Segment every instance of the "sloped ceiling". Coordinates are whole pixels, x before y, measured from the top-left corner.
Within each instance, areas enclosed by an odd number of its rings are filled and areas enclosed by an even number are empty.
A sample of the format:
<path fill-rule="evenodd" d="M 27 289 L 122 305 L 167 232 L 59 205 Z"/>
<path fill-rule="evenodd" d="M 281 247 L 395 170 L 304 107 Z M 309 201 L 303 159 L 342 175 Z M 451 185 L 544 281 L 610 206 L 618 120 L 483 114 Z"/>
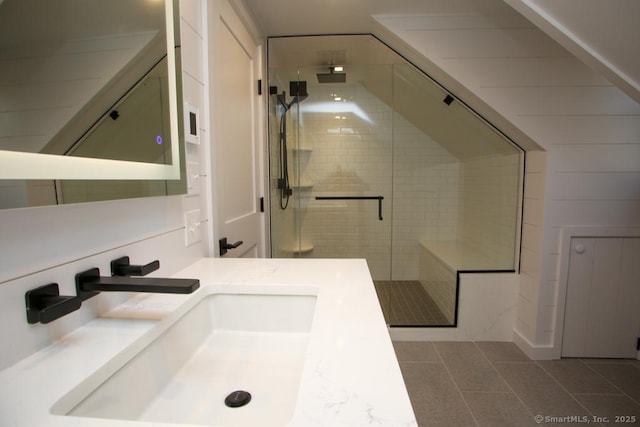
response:
<path fill-rule="evenodd" d="M 607 85 L 606 79 L 636 101 L 640 103 L 640 92 L 637 87 L 640 56 L 635 53 L 640 35 L 640 27 L 635 22 L 639 15 L 640 1 L 636 0 L 412 0 L 328 0 L 320 2 L 305 2 L 303 7 L 297 0 L 243 0 L 265 36 L 316 34 L 376 33 L 381 30 L 375 17 L 414 17 L 419 21 L 428 18 L 430 35 L 443 37 L 463 32 L 485 31 L 495 39 L 486 43 L 497 43 L 496 54 L 503 54 L 504 43 L 511 44 L 509 54 L 519 56 L 524 48 L 533 62 L 537 52 L 555 50 L 558 57 L 568 57 L 564 61 L 578 83 L 587 79 L 589 84 Z M 513 137 L 527 149 L 540 149 L 529 137 L 527 131 L 504 117 L 488 99 L 474 92 L 469 100 L 469 88 L 461 86 L 460 81 L 427 58 L 425 62 L 437 68 L 436 78 L 440 80 L 443 76 L 450 81 L 440 81 L 451 89 L 462 90 L 463 99 Z M 546 6 L 565 22 L 568 28 L 581 35 L 583 45 L 592 48 L 592 54 L 582 48 L 577 50 L 566 43 L 570 38 L 560 30 L 556 29 L 535 13 L 527 13 L 525 5 Z M 568 58 L 572 54 L 603 77 L 601 82 L 596 82 L 595 74 Z M 553 75 L 557 70 L 552 66 L 547 70 L 538 65 L 539 72 L 544 73 L 542 80 L 555 81 Z M 594 51 L 605 55 L 613 66 L 606 67 L 592 55 Z M 422 52 L 411 52 L 413 61 L 416 56 L 424 58 Z M 573 20 L 569 17 L 580 9 L 579 19 Z M 439 45 L 444 46 L 450 44 L 451 40 L 443 40 Z M 504 58 L 495 57 L 496 64 L 503 62 Z M 524 68 L 522 72 L 526 74 L 531 70 Z M 500 67 L 492 67 L 502 74 Z M 544 30 L 547 38 L 540 37 Z M 456 60 L 443 54 L 450 61 Z M 473 73 L 468 77 L 473 81 Z"/>
<path fill-rule="evenodd" d="M 640 16 L 640 0 L 503 0 L 535 23 L 541 29 L 588 65 L 597 70 L 638 102 L 640 102 L 640 57 L 637 44 L 640 39 L 640 26 L 637 21 Z"/>
<path fill-rule="evenodd" d="M 499 21 L 505 18 L 504 7 L 500 7 L 503 0 L 330 0 L 301 2 L 297 0 L 244 0 L 244 2 L 265 36 L 328 34 L 347 34 L 372 32 L 375 27 L 372 16 L 380 14 L 400 14 L 404 15 L 425 14 L 462 14 L 489 11 L 492 19 Z"/>
<path fill-rule="evenodd" d="M 596 69 L 635 100 L 640 103 L 640 56 L 636 45 L 640 39 L 640 26 L 637 21 L 640 16 L 640 1 L 636 0 L 407 0 L 328 0 L 301 3 L 295 0 L 243 0 L 265 35 L 338 34 L 371 32 L 374 27 L 372 15 L 460 14 L 478 14 L 488 17 L 497 25 L 504 20 L 510 21 L 514 18 L 504 3 L 516 10 L 588 65 Z"/>

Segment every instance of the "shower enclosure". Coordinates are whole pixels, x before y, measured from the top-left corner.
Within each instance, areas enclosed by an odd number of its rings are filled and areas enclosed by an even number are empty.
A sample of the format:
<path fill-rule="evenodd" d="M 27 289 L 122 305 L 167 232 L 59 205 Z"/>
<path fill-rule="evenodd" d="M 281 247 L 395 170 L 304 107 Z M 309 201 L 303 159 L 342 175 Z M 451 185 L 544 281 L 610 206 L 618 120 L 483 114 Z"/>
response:
<path fill-rule="evenodd" d="M 389 326 L 456 326 L 458 274 L 467 271 L 515 271 L 519 251 L 520 209 L 524 153 L 517 146 L 417 68 L 370 35 L 270 38 L 269 43 L 269 104 L 271 253 L 273 257 L 366 258 Z"/>

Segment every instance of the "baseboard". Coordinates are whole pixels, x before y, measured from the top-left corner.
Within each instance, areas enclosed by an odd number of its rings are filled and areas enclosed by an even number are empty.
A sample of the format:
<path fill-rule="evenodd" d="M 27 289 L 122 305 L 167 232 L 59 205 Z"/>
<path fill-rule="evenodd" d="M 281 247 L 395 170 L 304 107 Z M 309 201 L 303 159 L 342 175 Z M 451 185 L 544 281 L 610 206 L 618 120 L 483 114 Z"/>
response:
<path fill-rule="evenodd" d="M 542 346 L 533 344 L 518 331 L 514 329 L 513 334 L 513 341 L 531 360 L 551 360 L 560 358 L 556 350 L 552 345 Z"/>

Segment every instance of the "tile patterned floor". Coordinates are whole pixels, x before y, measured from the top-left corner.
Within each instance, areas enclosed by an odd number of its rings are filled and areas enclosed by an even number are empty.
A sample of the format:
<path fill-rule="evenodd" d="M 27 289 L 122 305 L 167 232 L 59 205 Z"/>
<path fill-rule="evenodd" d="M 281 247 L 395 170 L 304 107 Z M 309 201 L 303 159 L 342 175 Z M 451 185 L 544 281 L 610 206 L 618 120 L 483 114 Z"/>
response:
<path fill-rule="evenodd" d="M 394 346 L 419 426 L 486 426 L 490 427 L 511 426 L 582 426 L 586 425 L 627 426 L 640 426 L 640 361 L 603 359 L 566 359 L 554 361 L 532 361 L 512 343 L 494 342 L 407 342 L 397 341 Z"/>
<path fill-rule="evenodd" d="M 388 325 L 393 326 L 404 325 L 422 326 L 445 325 L 450 324 L 437 306 L 433 300 L 424 289 L 419 281 L 374 281 L 375 288 L 378 296 L 385 319 Z"/>

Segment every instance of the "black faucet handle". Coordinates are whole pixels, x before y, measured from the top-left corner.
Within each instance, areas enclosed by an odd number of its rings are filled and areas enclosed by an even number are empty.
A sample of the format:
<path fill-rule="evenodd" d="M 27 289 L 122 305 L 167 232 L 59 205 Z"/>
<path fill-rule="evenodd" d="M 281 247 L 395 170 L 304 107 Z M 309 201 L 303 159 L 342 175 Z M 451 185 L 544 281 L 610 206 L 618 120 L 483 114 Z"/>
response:
<path fill-rule="evenodd" d="M 59 293 L 59 288 L 57 283 L 52 283 L 30 290 L 25 293 L 25 299 L 28 324 L 44 323 L 43 324 L 49 323 L 63 316 L 79 309 L 81 305 L 81 299 L 76 296 L 61 296 Z"/>
<path fill-rule="evenodd" d="M 128 255 L 115 260 L 111 261 L 111 272 L 112 276 L 144 276 L 159 269 L 160 265 L 159 261 L 156 260 L 144 265 L 131 265 Z"/>

